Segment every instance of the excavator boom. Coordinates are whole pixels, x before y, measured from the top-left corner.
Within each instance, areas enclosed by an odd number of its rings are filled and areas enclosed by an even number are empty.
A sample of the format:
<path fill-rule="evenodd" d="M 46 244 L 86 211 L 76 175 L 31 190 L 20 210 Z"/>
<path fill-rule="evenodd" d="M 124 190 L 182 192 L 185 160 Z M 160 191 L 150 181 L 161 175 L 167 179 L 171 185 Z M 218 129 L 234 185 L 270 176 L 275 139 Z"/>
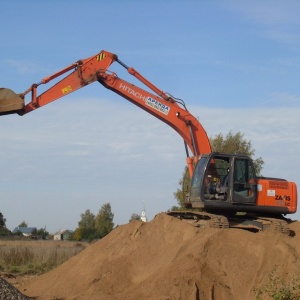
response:
<path fill-rule="evenodd" d="M 107 88 L 113 91 L 121 96 L 167 124 L 180 134 L 183 139 L 186 146 L 187 163 L 189 168 L 190 175 L 192 176 L 194 163 L 190 157 L 188 149 L 189 148 L 196 163 L 200 155 L 206 153 L 210 153 L 211 149 L 208 137 L 204 129 L 197 119 L 189 113 L 182 100 L 177 100 L 168 94 L 158 88 L 134 69 L 128 66 L 118 59 L 117 55 L 104 50 L 96 55 L 76 62 L 65 68 L 49 76 L 42 79 L 39 83 L 33 84 L 23 93 L 17 94 L 8 89 L 0 89 L 0 115 L 16 113 L 22 116 L 34 110 L 71 93 L 79 89 L 97 81 Z M 136 78 L 153 92 L 153 94 L 120 78 L 109 70 L 110 65 L 116 61 L 127 70 L 127 72 Z M 63 75 L 66 75 L 61 80 L 39 95 L 37 91 L 39 85 L 46 84 Z M 25 96 L 31 93 L 31 101 L 25 104 Z"/>

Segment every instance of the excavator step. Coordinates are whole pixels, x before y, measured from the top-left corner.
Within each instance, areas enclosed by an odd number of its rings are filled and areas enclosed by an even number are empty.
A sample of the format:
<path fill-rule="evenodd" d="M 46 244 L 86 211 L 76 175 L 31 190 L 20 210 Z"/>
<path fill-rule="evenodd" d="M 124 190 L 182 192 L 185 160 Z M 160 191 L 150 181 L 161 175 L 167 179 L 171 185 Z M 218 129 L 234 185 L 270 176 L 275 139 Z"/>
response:
<path fill-rule="evenodd" d="M 24 106 L 24 99 L 23 99 L 17 94 L 11 90 L 7 88 L 0 88 L 0 115 L 2 115 L 16 113 L 21 110 Z"/>

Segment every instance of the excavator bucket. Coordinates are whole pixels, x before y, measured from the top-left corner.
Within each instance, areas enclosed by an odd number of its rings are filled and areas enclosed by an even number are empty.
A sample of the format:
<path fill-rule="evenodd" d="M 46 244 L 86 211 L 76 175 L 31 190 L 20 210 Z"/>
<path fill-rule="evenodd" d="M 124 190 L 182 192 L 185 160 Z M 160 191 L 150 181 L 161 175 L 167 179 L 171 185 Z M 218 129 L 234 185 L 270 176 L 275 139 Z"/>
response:
<path fill-rule="evenodd" d="M 24 99 L 23 99 L 17 94 L 11 90 L 6 88 L 0 88 L 0 115 L 4 115 L 8 114 L 17 113 L 24 107 Z"/>

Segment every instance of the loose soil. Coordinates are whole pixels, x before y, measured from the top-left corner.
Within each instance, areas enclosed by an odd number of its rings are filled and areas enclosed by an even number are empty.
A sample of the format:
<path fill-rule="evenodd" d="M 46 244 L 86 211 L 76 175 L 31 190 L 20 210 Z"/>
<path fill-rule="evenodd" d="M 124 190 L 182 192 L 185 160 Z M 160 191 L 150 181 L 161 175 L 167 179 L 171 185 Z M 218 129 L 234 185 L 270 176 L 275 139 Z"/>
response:
<path fill-rule="evenodd" d="M 34 278 L 30 278 L 17 288 L 24 294 L 37 299 L 95 299 L 108 300 L 129 299 L 181 300 L 217 299 L 230 300 L 255 299 L 253 288 L 260 288 L 269 281 L 268 275 L 276 269 L 276 276 L 287 282 L 294 278 L 300 278 L 300 222 L 291 222 L 292 236 L 269 232 L 260 232 L 256 233 L 239 229 L 204 229 L 195 227 L 162 213 L 156 216 L 151 222 L 145 223 L 136 221 L 118 227 L 103 239 L 89 246 L 84 250 L 57 268 L 47 273 Z"/>

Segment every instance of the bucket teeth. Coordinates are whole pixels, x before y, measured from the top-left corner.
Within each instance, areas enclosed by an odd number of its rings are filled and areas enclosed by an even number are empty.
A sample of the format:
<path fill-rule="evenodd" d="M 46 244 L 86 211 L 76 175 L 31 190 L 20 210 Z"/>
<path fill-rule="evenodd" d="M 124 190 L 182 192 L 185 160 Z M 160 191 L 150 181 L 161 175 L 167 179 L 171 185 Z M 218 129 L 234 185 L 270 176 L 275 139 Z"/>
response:
<path fill-rule="evenodd" d="M 6 88 L 0 88 L 0 115 L 8 114 L 12 113 L 16 113 L 21 110 L 24 106 L 24 99 L 23 99 L 17 94 L 11 90 Z"/>

